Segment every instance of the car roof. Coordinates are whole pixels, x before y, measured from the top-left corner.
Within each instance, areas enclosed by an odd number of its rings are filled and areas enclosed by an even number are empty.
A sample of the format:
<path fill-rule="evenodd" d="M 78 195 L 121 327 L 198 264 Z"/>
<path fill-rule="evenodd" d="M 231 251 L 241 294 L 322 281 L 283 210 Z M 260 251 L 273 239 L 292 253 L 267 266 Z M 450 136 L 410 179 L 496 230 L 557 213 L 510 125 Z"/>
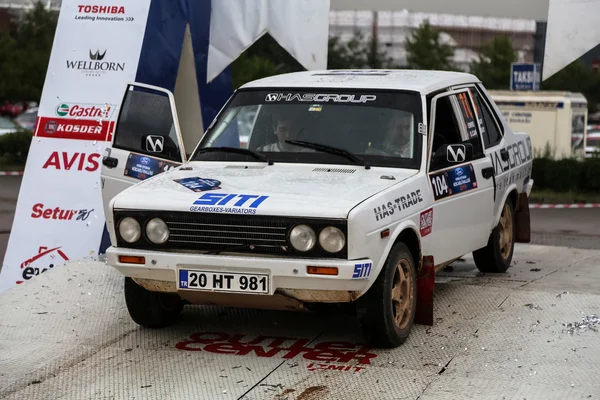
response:
<path fill-rule="evenodd" d="M 342 70 L 327 70 L 305 71 L 276 75 L 256 80 L 245 84 L 239 89 L 278 88 L 317 88 L 382 89 L 415 91 L 425 94 L 451 86 L 477 82 L 481 82 L 476 76 L 462 72 L 421 70 L 385 69 Z"/>

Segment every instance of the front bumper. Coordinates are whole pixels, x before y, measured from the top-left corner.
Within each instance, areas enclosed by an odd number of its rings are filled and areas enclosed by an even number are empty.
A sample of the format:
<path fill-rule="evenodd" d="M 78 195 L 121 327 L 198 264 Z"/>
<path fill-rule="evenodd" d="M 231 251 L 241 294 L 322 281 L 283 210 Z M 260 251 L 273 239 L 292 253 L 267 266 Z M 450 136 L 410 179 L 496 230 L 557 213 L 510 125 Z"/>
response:
<path fill-rule="evenodd" d="M 123 248 L 110 247 L 106 253 L 108 263 L 124 275 L 139 280 L 149 280 L 157 282 L 156 287 L 163 291 L 184 293 L 191 291 L 177 289 L 178 272 L 179 268 L 234 273 L 245 273 L 268 274 L 270 283 L 268 295 L 280 294 L 305 302 L 346 302 L 355 300 L 363 294 L 369 286 L 370 279 L 375 276 L 372 266 L 372 261 L 367 259 L 353 261 L 330 259 L 305 259 L 274 257 L 258 257 L 161 252 Z M 338 275 L 317 275 L 308 273 L 308 266 L 325 267 L 338 267 Z M 145 264 L 121 263 L 118 256 L 145 257 Z M 217 292 L 221 295 L 235 296 L 226 292 Z M 243 296 L 261 296 L 257 294 L 244 294 Z M 202 291 L 206 293 L 216 293 L 211 291 Z M 365 268 L 365 264 L 370 266 Z"/>

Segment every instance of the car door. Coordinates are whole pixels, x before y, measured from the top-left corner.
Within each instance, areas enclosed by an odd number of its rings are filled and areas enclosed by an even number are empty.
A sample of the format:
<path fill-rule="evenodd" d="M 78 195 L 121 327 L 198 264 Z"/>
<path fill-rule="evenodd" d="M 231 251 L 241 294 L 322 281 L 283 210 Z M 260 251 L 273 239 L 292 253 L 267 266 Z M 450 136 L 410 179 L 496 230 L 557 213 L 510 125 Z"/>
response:
<path fill-rule="evenodd" d="M 106 149 L 102 162 L 102 193 L 105 215 L 108 216 L 108 206 L 111 200 L 119 193 L 130 186 L 182 164 L 186 161 L 186 154 L 181 135 L 173 94 L 169 91 L 159 87 L 138 83 L 132 83 L 127 85 L 112 139 L 112 147 Z"/>
<path fill-rule="evenodd" d="M 468 89 L 450 90 L 436 95 L 431 99 L 428 161 L 427 170 L 430 189 L 434 198 L 433 213 L 435 228 L 431 233 L 431 240 L 435 243 L 433 255 L 438 264 L 460 257 L 486 245 L 493 222 L 494 199 L 493 166 L 490 158 L 485 155 L 479 126 L 475 122 L 473 102 Z"/>
<path fill-rule="evenodd" d="M 495 171 L 494 181 L 495 187 L 495 209 L 497 216 L 504 204 L 504 199 L 500 194 L 504 192 L 510 183 L 509 174 L 509 169 L 505 167 L 509 164 L 509 153 L 507 149 L 507 144 L 504 133 L 504 129 L 499 116 L 492 106 L 491 99 L 481 84 L 460 85 L 460 88 L 468 88 L 474 102 L 475 108 L 475 113 L 479 122 L 481 133 L 484 143 L 484 152 L 492 161 Z"/>

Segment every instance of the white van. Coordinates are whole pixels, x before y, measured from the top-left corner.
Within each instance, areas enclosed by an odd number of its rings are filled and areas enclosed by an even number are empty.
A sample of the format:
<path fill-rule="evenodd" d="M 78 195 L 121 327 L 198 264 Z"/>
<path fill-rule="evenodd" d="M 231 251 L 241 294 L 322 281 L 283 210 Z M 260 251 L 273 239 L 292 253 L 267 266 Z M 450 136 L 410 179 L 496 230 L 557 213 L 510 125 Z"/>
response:
<path fill-rule="evenodd" d="M 586 136 L 585 157 L 588 158 L 596 157 L 600 157 L 600 124 L 591 124 L 587 125 Z"/>
<path fill-rule="evenodd" d="M 585 152 L 588 106 L 586 98 L 580 93 L 549 91 L 525 91 L 489 90 L 490 95 L 499 107 L 512 130 L 516 132 L 522 131 L 530 134 L 535 157 L 539 157 L 545 154 L 548 147 L 552 158 L 567 158 L 572 156 L 583 157 Z"/>

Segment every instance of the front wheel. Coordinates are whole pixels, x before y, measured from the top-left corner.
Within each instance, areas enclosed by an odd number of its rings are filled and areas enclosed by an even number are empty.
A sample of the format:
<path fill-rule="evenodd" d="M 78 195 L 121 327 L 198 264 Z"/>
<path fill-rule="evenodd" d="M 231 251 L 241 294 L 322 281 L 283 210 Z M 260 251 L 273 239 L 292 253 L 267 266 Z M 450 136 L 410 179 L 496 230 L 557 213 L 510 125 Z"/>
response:
<path fill-rule="evenodd" d="M 490 235 L 487 246 L 472 253 L 474 261 L 479 271 L 486 273 L 504 273 L 510 266 L 513 257 L 515 238 L 515 222 L 514 207 L 509 197 L 503 207 L 499 222 Z"/>
<path fill-rule="evenodd" d="M 396 243 L 392 248 L 384 266 L 377 279 L 367 293 L 359 309 L 360 322 L 367 340 L 373 347 L 390 348 L 399 346 L 405 342 L 412 328 L 416 309 L 416 270 L 414 258 L 405 243 Z"/>
<path fill-rule="evenodd" d="M 139 285 L 131 278 L 125 276 L 124 288 L 126 304 L 131 317 L 137 324 L 147 328 L 161 328 L 169 326 L 176 322 L 183 308 L 183 302 L 177 294 L 173 293 L 153 292 L 146 289 Z"/>

